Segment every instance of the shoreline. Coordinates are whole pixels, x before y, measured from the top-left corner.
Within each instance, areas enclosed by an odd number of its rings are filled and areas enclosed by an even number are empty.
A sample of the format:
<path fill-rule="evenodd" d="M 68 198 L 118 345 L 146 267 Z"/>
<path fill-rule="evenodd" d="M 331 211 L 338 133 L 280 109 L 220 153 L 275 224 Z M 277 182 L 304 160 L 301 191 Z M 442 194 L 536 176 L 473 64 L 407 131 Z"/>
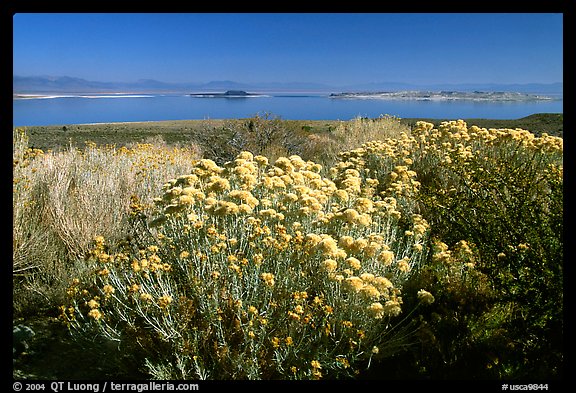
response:
<path fill-rule="evenodd" d="M 187 124 L 204 123 L 202 124 L 213 122 L 219 123 L 225 121 L 238 121 L 250 119 L 249 117 L 244 118 L 215 118 L 197 119 L 153 120 L 131 121 L 105 122 L 79 123 L 70 123 L 43 125 L 30 125 L 14 126 L 14 128 L 46 128 L 84 126 L 103 126 L 126 125 L 139 125 L 137 124 L 160 126 L 169 126 L 178 123 Z M 563 117 L 563 113 L 533 113 L 533 114 L 515 119 L 487 118 L 450 118 L 440 117 L 436 118 L 424 117 L 397 118 L 402 122 L 414 122 L 419 120 L 432 122 L 437 121 L 457 120 L 461 119 L 466 121 L 499 122 L 515 122 L 539 116 L 558 116 Z M 281 121 L 303 123 L 338 123 L 351 121 L 352 119 L 345 120 L 339 119 L 281 119 Z"/>
<path fill-rule="evenodd" d="M 50 95 L 32 94 L 13 94 L 13 100 L 20 100 L 43 99 L 71 98 L 85 98 L 89 99 L 106 98 L 151 98 L 156 97 L 156 95 L 144 94 L 118 93 L 114 93 L 112 94 L 80 94 L 76 95 L 66 94 L 58 95 L 54 94 Z"/>
<path fill-rule="evenodd" d="M 158 121 L 152 120 L 150 121 L 136 121 L 114 122 L 105 122 L 99 123 L 101 122 L 89 123 L 76 123 L 61 125 L 39 126 L 23 126 L 26 127 L 49 127 L 70 126 L 91 126 L 106 125 L 129 124 L 136 124 L 157 123 L 177 121 L 197 121 L 195 120 L 168 120 Z"/>
<path fill-rule="evenodd" d="M 444 91 L 404 90 L 402 91 L 389 91 L 379 92 L 375 91 L 359 92 L 342 92 L 336 93 L 327 91 L 317 92 L 310 91 L 302 92 L 313 96 L 319 95 L 329 99 L 354 100 L 420 101 L 435 101 L 439 102 L 452 101 L 493 102 L 520 102 L 553 101 L 563 100 L 563 92 L 545 93 L 534 92 L 530 93 L 509 91 Z M 190 93 L 182 91 L 141 91 L 109 92 L 41 92 L 13 93 L 13 100 L 72 98 L 133 98 L 171 96 L 186 96 L 194 98 L 241 98 L 280 97 L 284 94 L 296 94 L 298 91 L 264 90 L 253 93 L 248 93 L 244 91 L 229 90 L 225 92 L 211 91 Z"/>

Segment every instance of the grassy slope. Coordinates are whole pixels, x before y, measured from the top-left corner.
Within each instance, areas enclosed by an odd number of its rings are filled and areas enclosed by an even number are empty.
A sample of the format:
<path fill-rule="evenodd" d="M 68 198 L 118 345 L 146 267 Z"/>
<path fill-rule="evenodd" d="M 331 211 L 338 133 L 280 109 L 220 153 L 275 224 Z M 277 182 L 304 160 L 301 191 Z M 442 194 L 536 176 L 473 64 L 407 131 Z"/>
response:
<path fill-rule="evenodd" d="M 81 148 L 86 140 L 101 144 L 115 144 L 119 146 L 127 144 L 160 139 L 169 144 L 186 144 L 191 141 L 194 134 L 206 129 L 222 127 L 230 120 L 180 120 L 178 121 L 142 122 L 134 123 L 113 123 L 86 125 L 47 126 L 35 126 L 27 127 L 30 137 L 30 146 L 45 150 L 62 148 L 72 144 Z M 488 128 L 522 128 L 539 135 L 543 132 L 556 136 L 563 137 L 563 114 L 535 114 L 520 119 L 510 120 L 475 119 L 464 119 L 468 124 Z M 309 132 L 319 132 L 328 131 L 340 122 L 335 120 L 284 120 L 287 127 L 296 130 L 305 130 Z M 420 120 L 428 121 L 437 125 L 446 119 L 405 118 L 400 121 L 411 126 Z"/>
<path fill-rule="evenodd" d="M 484 119 L 464 119 L 468 125 L 475 125 L 484 128 L 519 128 L 531 131 L 538 136 L 544 132 L 554 136 L 563 137 L 563 114 L 549 113 L 540 113 L 531 115 L 523 118 L 510 120 Z M 419 120 L 427 121 L 438 125 L 445 120 L 454 120 L 452 119 L 430 119 L 423 118 L 419 119 L 403 119 L 402 122 L 409 124 L 414 124 Z"/>

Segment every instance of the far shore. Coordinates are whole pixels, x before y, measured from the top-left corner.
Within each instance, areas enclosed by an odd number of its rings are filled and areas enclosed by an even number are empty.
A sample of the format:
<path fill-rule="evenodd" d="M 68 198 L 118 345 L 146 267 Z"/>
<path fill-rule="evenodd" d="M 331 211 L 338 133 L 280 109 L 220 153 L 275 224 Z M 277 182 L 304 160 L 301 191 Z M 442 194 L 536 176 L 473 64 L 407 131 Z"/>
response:
<path fill-rule="evenodd" d="M 38 99 L 56 97 L 52 95 L 51 95 L 31 94 L 13 94 L 13 99 Z"/>
<path fill-rule="evenodd" d="M 12 100 L 37 100 L 57 98 L 117 98 L 140 97 L 156 97 L 152 94 L 136 93 L 65 93 L 60 94 L 12 94 Z"/>

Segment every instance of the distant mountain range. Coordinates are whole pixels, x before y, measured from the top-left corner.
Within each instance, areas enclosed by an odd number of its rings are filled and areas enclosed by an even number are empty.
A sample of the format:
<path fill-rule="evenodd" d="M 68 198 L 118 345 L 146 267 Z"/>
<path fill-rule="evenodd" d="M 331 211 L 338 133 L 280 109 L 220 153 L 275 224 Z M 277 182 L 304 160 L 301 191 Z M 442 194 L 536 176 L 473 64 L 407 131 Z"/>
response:
<path fill-rule="evenodd" d="M 538 83 L 522 84 L 447 84 L 421 85 L 399 82 L 378 82 L 352 85 L 332 86 L 319 83 L 291 82 L 244 83 L 227 80 L 196 83 L 171 83 L 148 79 L 141 79 L 134 82 L 101 82 L 66 76 L 19 76 L 13 75 L 13 94 L 48 93 L 109 93 L 124 92 L 177 93 L 214 92 L 230 90 L 261 91 L 311 91 L 324 92 L 391 91 L 389 92 L 415 90 L 438 91 L 443 90 L 471 92 L 475 90 L 532 93 L 563 94 L 563 83 L 542 84 Z"/>
<path fill-rule="evenodd" d="M 65 76 L 60 77 L 42 76 L 13 76 L 13 93 L 72 93 L 106 92 L 110 93 L 117 92 L 176 92 L 180 93 L 201 92 L 213 92 L 231 90 L 251 90 L 284 91 L 298 90 L 331 91 L 332 87 L 326 85 L 314 83 L 274 83 L 247 84 L 228 80 L 214 81 L 203 83 L 172 83 L 149 79 L 141 79 L 134 82 L 109 82 L 89 81 L 84 79 Z"/>

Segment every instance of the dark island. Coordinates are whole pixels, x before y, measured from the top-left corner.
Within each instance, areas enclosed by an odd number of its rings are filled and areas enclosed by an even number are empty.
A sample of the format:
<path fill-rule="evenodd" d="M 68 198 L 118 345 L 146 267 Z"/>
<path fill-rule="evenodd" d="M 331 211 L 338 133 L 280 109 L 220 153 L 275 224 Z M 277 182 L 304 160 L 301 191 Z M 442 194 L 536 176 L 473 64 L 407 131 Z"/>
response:
<path fill-rule="evenodd" d="M 209 98 L 236 98 L 253 97 L 257 97 L 261 95 L 257 94 L 247 93 L 246 91 L 238 90 L 229 90 L 223 93 L 193 93 L 189 95 L 194 97 Z"/>

